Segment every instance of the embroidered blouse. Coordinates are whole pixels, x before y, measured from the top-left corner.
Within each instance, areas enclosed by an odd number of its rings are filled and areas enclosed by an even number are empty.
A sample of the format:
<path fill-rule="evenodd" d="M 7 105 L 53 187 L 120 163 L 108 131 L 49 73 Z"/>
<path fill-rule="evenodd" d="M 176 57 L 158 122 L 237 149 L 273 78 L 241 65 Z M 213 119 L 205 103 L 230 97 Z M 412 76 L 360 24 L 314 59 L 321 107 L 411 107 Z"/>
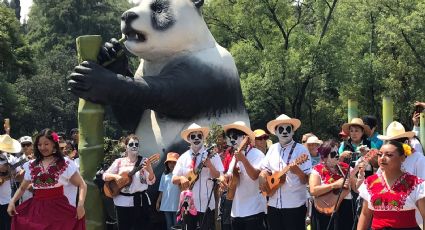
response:
<path fill-rule="evenodd" d="M 381 173 L 374 174 L 366 179 L 359 189 L 359 195 L 368 202 L 368 208 L 374 211 L 372 225 L 372 229 L 380 229 L 385 227 L 400 228 L 412 228 L 418 226 L 415 219 L 415 215 L 416 201 L 425 197 L 425 187 L 424 180 L 423 180 L 406 172 L 395 181 L 393 185 L 390 188 L 385 181 Z"/>
<path fill-rule="evenodd" d="M 335 173 L 331 172 L 322 162 L 313 167 L 313 169 L 311 173 L 314 174 L 319 175 L 321 179 L 321 184 L 329 184 L 333 183 L 343 177 L 342 175 Z M 349 165 L 343 162 L 339 162 L 339 165 L 344 174 L 345 175 L 348 171 Z M 346 197 L 343 199 L 352 199 L 352 197 L 351 193 L 348 193 Z"/>
<path fill-rule="evenodd" d="M 27 162 L 23 165 L 24 171 L 25 169 L 24 179 L 30 181 L 33 185 L 34 189 L 46 189 L 69 185 L 69 180 L 77 170 L 77 167 L 74 162 L 68 159 L 64 159 L 63 161 L 55 161 L 50 164 L 47 168 L 44 168 L 41 161 L 37 163 L 33 160 Z"/>

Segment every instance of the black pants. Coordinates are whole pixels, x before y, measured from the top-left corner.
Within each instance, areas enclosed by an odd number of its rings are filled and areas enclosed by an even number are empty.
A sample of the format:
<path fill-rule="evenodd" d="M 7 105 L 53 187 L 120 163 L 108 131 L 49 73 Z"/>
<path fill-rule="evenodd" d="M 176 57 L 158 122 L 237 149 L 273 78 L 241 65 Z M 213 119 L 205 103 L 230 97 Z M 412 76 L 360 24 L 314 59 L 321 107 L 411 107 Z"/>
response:
<path fill-rule="evenodd" d="M 287 208 L 279 209 L 269 206 L 268 207 L 267 219 L 268 221 L 269 230 L 306 230 L 305 222 L 307 207 L 304 205 L 296 208 Z"/>
<path fill-rule="evenodd" d="M 221 230 L 231 230 L 231 219 L 230 215 L 231 215 L 232 204 L 232 200 L 228 200 L 224 197 L 226 197 L 225 195 L 221 197 L 220 209 L 221 215 Z"/>
<path fill-rule="evenodd" d="M 264 213 L 261 213 L 257 214 L 245 217 L 236 217 L 231 219 L 232 226 L 232 230 L 265 230 L 264 221 Z"/>
<path fill-rule="evenodd" d="M 353 226 L 354 218 L 354 213 L 353 211 L 354 207 L 353 200 L 344 199 L 341 204 L 338 210 L 335 214 L 333 218 L 330 229 L 337 230 L 351 230 Z M 311 230 L 326 230 L 330 220 L 331 216 L 320 213 L 313 207 L 312 214 L 312 222 L 311 226 L 312 226 Z"/>
<path fill-rule="evenodd" d="M 147 208 L 142 206 L 134 207 L 124 207 L 116 206 L 118 223 L 118 229 L 121 230 L 131 230 L 150 229 L 149 222 L 149 213 L 147 212 Z"/>
<path fill-rule="evenodd" d="M 195 216 L 189 214 L 184 217 L 184 225 L 187 225 L 187 230 L 197 230 L 199 225 L 199 229 L 202 230 L 215 230 L 215 211 L 213 210 L 209 210 L 205 213 L 200 212 Z M 183 229 L 185 229 L 185 226 L 183 226 Z"/>
<path fill-rule="evenodd" d="M 11 219 L 7 212 L 8 203 L 4 205 L 0 205 L 0 230 L 10 230 L 11 224 Z"/>

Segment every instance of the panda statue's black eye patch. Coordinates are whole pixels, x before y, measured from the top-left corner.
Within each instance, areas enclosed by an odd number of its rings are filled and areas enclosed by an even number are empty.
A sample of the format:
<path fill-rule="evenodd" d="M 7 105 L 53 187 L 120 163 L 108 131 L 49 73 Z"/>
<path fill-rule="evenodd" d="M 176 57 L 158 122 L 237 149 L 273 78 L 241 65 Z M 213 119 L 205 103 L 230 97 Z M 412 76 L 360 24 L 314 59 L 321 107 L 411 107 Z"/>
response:
<path fill-rule="evenodd" d="M 155 0 L 151 3 L 150 7 L 152 12 L 151 13 L 152 24 L 153 28 L 159 30 L 163 30 L 167 29 L 173 25 L 175 21 L 174 16 L 171 9 L 169 0 Z"/>

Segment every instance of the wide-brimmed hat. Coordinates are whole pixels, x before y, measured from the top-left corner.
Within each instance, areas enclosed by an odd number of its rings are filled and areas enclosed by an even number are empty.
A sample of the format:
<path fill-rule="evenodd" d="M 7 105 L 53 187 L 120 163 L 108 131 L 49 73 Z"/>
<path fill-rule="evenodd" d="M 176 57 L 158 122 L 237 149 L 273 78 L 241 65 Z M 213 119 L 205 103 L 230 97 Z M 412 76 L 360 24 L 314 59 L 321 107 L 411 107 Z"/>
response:
<path fill-rule="evenodd" d="M 412 131 L 410 131 L 406 132 L 404 126 L 400 123 L 396 121 L 392 121 L 387 128 L 386 135 L 378 135 L 377 137 L 382 140 L 392 140 L 402 138 L 411 138 L 416 134 Z"/>
<path fill-rule="evenodd" d="M 300 127 L 301 123 L 301 121 L 300 120 L 295 118 L 291 118 L 284 114 L 282 114 L 279 116 L 274 120 L 269 121 L 267 124 L 267 128 L 270 133 L 274 134 L 276 126 L 280 125 L 281 124 L 290 124 L 293 126 L 293 130 L 295 131 Z"/>
<path fill-rule="evenodd" d="M 257 129 L 253 131 L 255 135 L 255 138 L 265 137 L 269 137 L 269 136 L 264 130 L 260 129 Z"/>
<path fill-rule="evenodd" d="M 179 158 L 179 154 L 174 152 L 169 152 L 168 154 L 167 152 L 167 157 L 164 163 L 165 165 L 168 162 L 172 161 L 173 162 L 177 162 L 178 158 Z"/>
<path fill-rule="evenodd" d="M 323 141 L 318 138 L 319 137 L 312 135 L 314 136 L 311 136 L 307 139 L 306 144 L 317 144 L 322 145 L 323 143 Z"/>
<path fill-rule="evenodd" d="M 20 152 L 22 148 L 20 143 L 16 140 L 10 137 L 10 136 L 6 134 L 4 135 L 0 135 L 0 151 L 11 153 L 18 153 Z"/>
<path fill-rule="evenodd" d="M 202 127 L 195 123 L 192 123 L 187 129 L 182 131 L 181 134 L 182 139 L 183 139 L 187 142 L 189 142 L 188 137 L 190 133 L 200 131 L 203 133 L 203 137 L 204 139 L 208 136 L 209 130 L 209 128 L 207 127 Z"/>
<path fill-rule="evenodd" d="M 343 124 L 342 129 L 346 134 L 347 134 L 351 133 L 349 131 L 350 126 L 359 126 L 363 128 L 364 132 L 366 135 L 370 136 L 371 132 L 371 130 L 369 126 L 364 124 L 363 120 L 359 118 L 353 118 L 351 121 L 351 122 Z"/>
<path fill-rule="evenodd" d="M 18 140 L 20 144 L 30 143 L 32 144 L 33 142 L 31 137 L 29 136 L 22 136 L 22 137 L 18 139 L 20 140 Z"/>
<path fill-rule="evenodd" d="M 244 133 L 249 136 L 251 143 L 254 143 L 255 139 L 255 135 L 253 131 L 244 123 L 246 122 L 240 121 L 236 121 L 236 122 L 229 124 L 223 126 L 223 129 L 226 134 L 228 130 L 233 129 L 239 130 L 243 132 Z"/>

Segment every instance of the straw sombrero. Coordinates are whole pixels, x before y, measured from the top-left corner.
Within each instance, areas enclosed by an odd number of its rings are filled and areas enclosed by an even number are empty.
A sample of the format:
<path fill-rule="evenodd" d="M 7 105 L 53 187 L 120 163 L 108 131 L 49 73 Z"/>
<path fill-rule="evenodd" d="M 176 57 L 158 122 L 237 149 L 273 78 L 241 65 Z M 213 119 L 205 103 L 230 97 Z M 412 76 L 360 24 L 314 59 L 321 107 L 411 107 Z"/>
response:
<path fill-rule="evenodd" d="M 321 141 L 317 136 L 311 136 L 307 139 L 306 144 L 317 144 L 322 145 L 323 143 L 322 139 Z"/>
<path fill-rule="evenodd" d="M 300 120 L 295 118 L 291 118 L 284 114 L 282 114 L 279 116 L 274 120 L 269 121 L 267 124 L 267 128 L 270 133 L 275 134 L 276 130 L 275 132 L 276 126 L 277 126 L 281 124 L 290 124 L 293 126 L 293 130 L 295 131 L 300 127 L 301 123 L 301 121 Z"/>
<path fill-rule="evenodd" d="M 365 134 L 369 136 L 370 136 L 371 132 L 371 130 L 369 126 L 364 124 L 363 120 L 359 118 L 353 118 L 350 123 L 347 123 L 343 124 L 342 129 L 346 134 L 347 134 L 351 133 L 349 131 L 350 126 L 357 125 L 355 126 L 359 126 L 363 128 Z"/>
<path fill-rule="evenodd" d="M 226 134 L 228 130 L 233 129 L 239 130 L 245 133 L 245 134 L 249 136 L 251 143 L 254 143 L 255 139 L 255 133 L 244 123 L 246 122 L 240 121 L 236 121 L 236 122 L 226 125 L 223 126 L 223 129 Z"/>
<path fill-rule="evenodd" d="M 6 152 L 9 153 L 20 153 L 22 148 L 20 143 L 16 140 L 10 137 L 10 136 L 6 134 L 4 135 L 0 135 L 0 151 Z"/>
<path fill-rule="evenodd" d="M 378 135 L 377 137 L 382 140 L 392 140 L 402 138 L 411 138 L 416 134 L 412 131 L 406 132 L 404 126 L 400 123 L 396 121 L 392 121 L 387 128 L 386 135 Z"/>
<path fill-rule="evenodd" d="M 187 129 L 182 131 L 181 134 L 182 139 L 183 139 L 187 142 L 189 142 L 188 137 L 190 133 L 200 131 L 203 133 L 203 137 L 204 139 L 208 136 L 209 130 L 209 128 L 207 127 L 202 127 L 195 123 L 192 123 Z"/>

